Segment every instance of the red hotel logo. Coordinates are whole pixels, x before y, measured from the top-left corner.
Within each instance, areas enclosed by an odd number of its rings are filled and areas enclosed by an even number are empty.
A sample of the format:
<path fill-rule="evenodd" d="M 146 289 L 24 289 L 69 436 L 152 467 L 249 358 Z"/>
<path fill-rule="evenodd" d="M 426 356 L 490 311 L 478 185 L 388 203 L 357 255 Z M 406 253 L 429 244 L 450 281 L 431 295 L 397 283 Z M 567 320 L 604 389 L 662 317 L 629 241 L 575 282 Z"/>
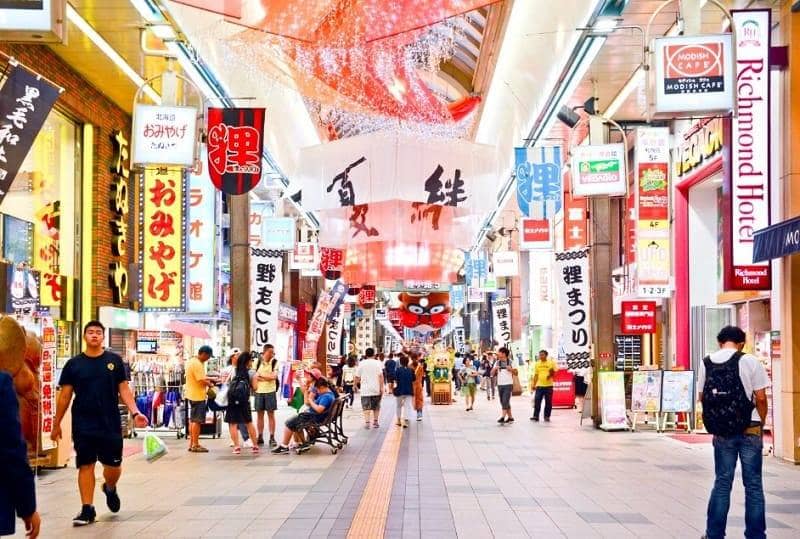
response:
<path fill-rule="evenodd" d="M 666 94 L 724 92 L 724 69 L 723 42 L 710 42 L 706 43 L 682 44 L 669 45 L 665 48 L 664 61 L 664 90 Z"/>

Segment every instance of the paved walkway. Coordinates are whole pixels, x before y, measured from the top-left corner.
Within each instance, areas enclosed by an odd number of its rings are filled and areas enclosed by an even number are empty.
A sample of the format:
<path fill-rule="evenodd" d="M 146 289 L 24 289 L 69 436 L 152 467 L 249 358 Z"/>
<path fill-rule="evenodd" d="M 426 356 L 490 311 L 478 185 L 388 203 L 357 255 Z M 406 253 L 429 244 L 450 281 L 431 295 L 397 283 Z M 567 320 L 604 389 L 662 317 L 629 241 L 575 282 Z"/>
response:
<path fill-rule="evenodd" d="M 557 410 L 551 424 L 529 422 L 529 397 L 514 398 L 517 422 L 506 426 L 496 425 L 499 405 L 480 397 L 473 412 L 465 412 L 460 401 L 452 406 L 427 406 L 424 421 L 400 430 L 392 424 L 393 397 L 386 397 L 380 430 L 363 430 L 359 408 L 345 411 L 345 424 L 351 443 L 335 457 L 322 445 L 303 455 L 233 456 L 226 440 L 204 440 L 210 454 L 189 454 L 184 441 L 165 436 L 171 453 L 150 465 L 138 454 L 127 458 L 119 489 L 124 508 L 116 516 L 107 512 L 98 486 L 98 523 L 87 528 L 73 529 L 70 521 L 79 508 L 74 469 L 43 472 L 38 485 L 43 525 L 42 537 L 72 538 L 253 537 L 369 537 L 370 524 L 385 519 L 381 528 L 386 538 L 449 537 L 614 537 L 701 537 L 707 497 L 713 477 L 711 447 L 709 443 L 687 443 L 650 432 L 606 433 L 578 425 L 574 410 Z M 769 537 L 800 537 L 800 468 L 768 458 L 765 473 Z M 729 537 L 740 537 L 743 532 L 743 490 L 737 479 L 729 522 Z M 125 441 L 130 451 L 142 444 L 140 440 Z M 376 460 L 386 464 L 374 469 Z"/>

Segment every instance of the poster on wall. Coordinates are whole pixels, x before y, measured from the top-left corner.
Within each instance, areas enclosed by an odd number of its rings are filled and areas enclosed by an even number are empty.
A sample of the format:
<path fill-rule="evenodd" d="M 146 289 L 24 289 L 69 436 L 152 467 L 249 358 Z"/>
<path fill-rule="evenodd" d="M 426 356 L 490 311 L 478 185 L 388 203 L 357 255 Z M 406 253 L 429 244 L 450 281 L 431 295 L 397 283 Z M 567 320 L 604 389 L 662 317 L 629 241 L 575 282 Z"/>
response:
<path fill-rule="evenodd" d="M 662 371 L 658 370 L 650 371 L 634 371 L 632 374 L 632 386 L 631 411 L 642 412 L 660 412 L 661 408 Z"/>
<path fill-rule="evenodd" d="M 694 412 L 694 371 L 663 371 L 662 388 L 662 399 L 661 412 Z"/>
<path fill-rule="evenodd" d="M 3 232 L 3 258 L 13 263 L 30 263 L 33 257 L 33 243 L 34 227 L 33 223 L 5 214 L 2 216 Z"/>
<path fill-rule="evenodd" d="M 727 183 L 726 195 L 730 196 L 730 213 L 726 227 L 723 254 L 725 260 L 724 289 L 729 290 L 771 290 L 771 263 L 767 261 L 754 263 L 754 232 L 770 225 L 770 162 L 771 140 L 770 79 L 769 66 L 771 43 L 771 10 L 732 11 L 732 17 L 736 32 L 736 77 L 739 82 L 735 98 L 740 112 L 731 121 L 731 165 L 725 179 Z"/>
<path fill-rule="evenodd" d="M 131 165 L 145 166 L 156 165 L 192 168 L 194 164 L 196 148 L 197 124 L 198 110 L 193 107 L 183 107 L 139 104 L 135 104 L 133 118 Z"/>
<path fill-rule="evenodd" d="M 624 376 L 623 372 L 613 371 L 615 372 L 602 372 L 598 373 L 599 386 L 599 402 L 601 418 L 600 428 L 604 430 L 623 430 L 628 428 L 625 393 Z"/>
<path fill-rule="evenodd" d="M 636 204 L 635 238 L 638 287 L 638 297 L 670 297 L 669 286 L 671 272 L 669 206 L 669 157 L 670 141 L 669 128 L 639 127 L 637 131 L 637 139 L 635 151 Z"/>
<path fill-rule="evenodd" d="M 732 43 L 731 34 L 665 37 L 655 39 L 654 51 L 655 77 L 655 113 L 690 113 L 695 112 L 728 111 L 733 108 L 733 89 L 734 85 Z"/>
<path fill-rule="evenodd" d="M 56 389 L 55 368 L 57 351 L 56 330 L 52 317 L 46 316 L 41 318 L 42 359 L 40 372 L 41 384 L 40 402 L 41 424 L 41 450 L 49 450 L 55 448 L 55 443 L 50 438 L 53 428 L 56 404 Z"/>
<path fill-rule="evenodd" d="M 279 317 L 281 294 L 283 287 L 283 252 L 256 248 L 250 247 L 250 279 L 251 283 L 250 302 L 253 349 L 258 351 L 262 350 L 264 344 L 275 344 L 277 336 Z"/>
<path fill-rule="evenodd" d="M 184 310 L 184 285 L 185 267 L 183 230 L 184 208 L 184 175 L 180 168 L 161 168 L 159 169 L 146 169 L 142 175 L 141 195 L 142 223 L 140 230 L 142 281 L 140 296 L 142 310 L 148 311 L 171 310 Z M 190 227 L 189 235 L 193 234 Z"/>
<path fill-rule="evenodd" d="M 568 370 L 573 371 L 580 369 L 588 368 L 590 364 L 590 345 L 591 337 L 589 275 L 589 248 L 555 253 L 555 278 L 558 283 L 558 302 L 560 306 L 560 326 L 562 330 L 561 342 Z"/>
<path fill-rule="evenodd" d="M 228 195 L 239 195 L 249 192 L 260 182 L 262 173 L 263 135 L 265 119 L 265 108 L 208 108 L 207 116 L 208 169 L 215 187 Z"/>
<path fill-rule="evenodd" d="M 25 268 L 24 266 L 12 265 L 8 266 L 7 281 L 9 285 L 8 292 L 8 304 L 6 307 L 6 312 L 26 314 L 31 314 L 37 311 L 40 305 L 40 276 L 39 272 Z"/>
<path fill-rule="evenodd" d="M 572 149 L 571 167 L 572 187 L 572 194 L 576 196 L 616 196 L 625 195 L 627 191 L 627 173 L 625 145 L 621 144 L 587 145 L 577 146 Z"/>
<path fill-rule="evenodd" d="M 187 270 L 186 289 L 186 310 L 190 313 L 213 313 L 215 303 L 215 233 L 216 193 L 208 175 L 206 166 L 201 174 L 190 174 L 189 179 L 188 212 L 188 238 L 186 266 Z M 204 150 L 200 156 L 206 155 Z"/>
<path fill-rule="evenodd" d="M 520 211 L 524 217 L 532 217 L 536 219 L 551 219 L 561 210 L 563 190 L 562 179 L 562 146 L 542 146 L 534 148 L 515 148 L 515 168 L 517 184 L 517 200 Z"/>
<path fill-rule="evenodd" d="M 20 168 L 52 108 L 62 91 L 51 84 L 44 78 L 28 70 L 15 62 L 11 62 L 10 67 L 6 74 L 6 80 L 0 91 L 0 206 L 10 190 Z"/>
<path fill-rule="evenodd" d="M 508 347 L 511 341 L 511 300 L 506 298 L 496 300 L 492 304 L 493 332 L 493 339 L 497 344 L 498 347 Z"/>

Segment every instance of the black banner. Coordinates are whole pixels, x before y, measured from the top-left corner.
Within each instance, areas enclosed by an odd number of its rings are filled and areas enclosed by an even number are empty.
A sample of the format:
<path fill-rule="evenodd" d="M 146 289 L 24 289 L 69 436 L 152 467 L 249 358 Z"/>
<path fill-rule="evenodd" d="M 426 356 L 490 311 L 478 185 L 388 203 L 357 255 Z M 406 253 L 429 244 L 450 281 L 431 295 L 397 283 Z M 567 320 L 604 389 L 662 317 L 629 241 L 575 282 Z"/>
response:
<path fill-rule="evenodd" d="M 60 90 L 42 78 L 18 65 L 10 66 L 7 81 L 0 91 L 0 204 L 2 203 L 45 120 L 60 94 Z"/>
<path fill-rule="evenodd" d="M 753 263 L 756 263 L 772 259 L 779 258 L 800 252 L 800 216 L 782 222 L 757 231 L 753 234 L 754 248 Z"/>

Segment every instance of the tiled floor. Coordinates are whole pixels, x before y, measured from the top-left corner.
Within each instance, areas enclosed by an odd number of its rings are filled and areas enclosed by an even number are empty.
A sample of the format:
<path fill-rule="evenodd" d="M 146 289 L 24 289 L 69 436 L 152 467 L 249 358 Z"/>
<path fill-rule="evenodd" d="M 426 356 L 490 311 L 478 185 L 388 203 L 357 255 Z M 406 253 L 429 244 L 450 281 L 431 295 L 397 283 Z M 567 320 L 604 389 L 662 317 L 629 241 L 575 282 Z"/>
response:
<path fill-rule="evenodd" d="M 497 425 L 498 403 L 479 399 L 473 412 L 465 412 L 460 404 L 426 408 L 424 422 L 413 422 L 402 434 L 386 517 L 385 538 L 501 537 L 647 537 L 698 537 L 703 533 L 706 502 L 713 475 L 710 443 L 686 443 L 650 432 L 603 432 L 579 426 L 573 410 L 557 410 L 550 424 L 529 422 L 529 397 L 519 397 L 512 402 L 518 419 L 513 425 Z M 363 430 L 359 410 L 345 410 L 349 445 L 335 457 L 322 445 L 301 456 L 232 456 L 226 440 L 204 440 L 210 454 L 191 454 L 185 451 L 185 441 L 165 436 L 171 453 L 150 465 L 139 454 L 126 459 L 120 489 L 124 508 L 116 516 L 107 512 L 98 486 L 98 524 L 75 530 L 70 523 L 79 506 L 74 470 L 46 471 L 39 477 L 39 500 L 43 521 L 42 538 L 133 537 L 140 539 L 171 537 L 347 537 L 388 431 L 396 428 L 389 414 L 394 410 L 393 402 L 386 402 L 381 430 Z M 769 537 L 800 537 L 800 468 L 767 457 L 765 473 Z M 743 534 L 743 490 L 738 480 L 732 497 L 729 537 Z"/>

